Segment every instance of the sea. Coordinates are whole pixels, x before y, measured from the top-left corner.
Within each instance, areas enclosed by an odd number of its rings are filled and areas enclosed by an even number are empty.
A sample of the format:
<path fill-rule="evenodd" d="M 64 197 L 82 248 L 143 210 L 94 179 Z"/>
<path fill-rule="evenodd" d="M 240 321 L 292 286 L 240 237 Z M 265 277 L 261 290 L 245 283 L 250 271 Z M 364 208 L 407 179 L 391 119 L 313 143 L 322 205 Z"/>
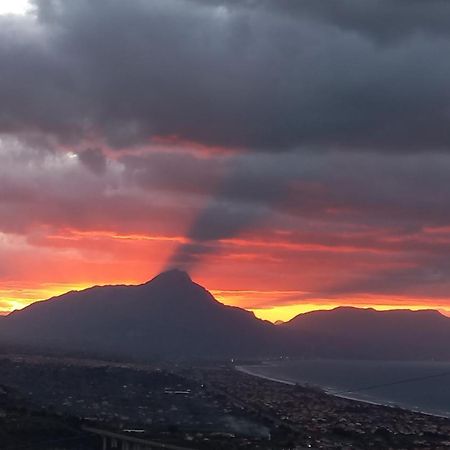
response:
<path fill-rule="evenodd" d="M 450 417 L 450 362 L 420 361 L 383 361 L 327 360 L 282 360 L 280 361 L 269 361 L 256 365 L 239 366 L 238 369 L 249 374 L 280 382 L 318 387 L 331 394 L 362 401 L 397 407 L 439 416 Z"/>

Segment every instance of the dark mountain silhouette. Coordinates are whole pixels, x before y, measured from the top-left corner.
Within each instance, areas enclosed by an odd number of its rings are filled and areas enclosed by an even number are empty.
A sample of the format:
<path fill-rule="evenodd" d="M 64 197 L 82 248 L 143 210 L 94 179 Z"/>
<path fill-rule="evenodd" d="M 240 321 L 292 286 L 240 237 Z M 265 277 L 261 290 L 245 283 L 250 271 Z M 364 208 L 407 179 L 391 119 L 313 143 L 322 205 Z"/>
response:
<path fill-rule="evenodd" d="M 1 344 L 5 347 L 18 345 L 50 350 L 132 358 L 155 358 L 190 357 L 217 358 L 237 356 L 244 357 L 257 357 L 287 355 L 304 357 L 406 359 L 450 359 L 450 319 L 435 311 L 417 311 L 402 310 L 379 312 L 374 310 L 342 307 L 329 311 L 317 311 L 300 315 L 287 322 L 276 325 L 257 319 L 252 313 L 242 309 L 221 304 L 205 289 L 192 281 L 187 273 L 176 269 L 161 274 L 145 284 L 134 286 L 97 286 L 81 291 L 75 291 L 34 304 L 22 310 L 14 312 L 0 320 Z"/>
<path fill-rule="evenodd" d="M 339 307 L 329 311 L 315 311 L 299 315 L 284 324 L 280 325 L 289 336 L 288 341 L 309 342 L 301 351 L 305 354 L 326 357 L 406 359 L 450 359 L 450 319 L 435 310 L 423 310 L 419 311 L 403 310 L 377 311 L 371 308 L 363 309 L 348 307 Z"/>
<path fill-rule="evenodd" d="M 13 312 L 3 320 L 2 329 L 5 338 L 14 342 L 70 351 L 91 352 L 123 356 L 138 357 L 197 356 L 254 355 L 270 353 L 272 324 L 258 319 L 252 313 L 242 309 L 221 304 L 205 289 L 192 281 L 187 273 L 176 269 L 161 274 L 147 283 L 136 286 L 97 286 L 79 292 L 75 291 L 41 302 L 35 303 L 22 310 Z"/>

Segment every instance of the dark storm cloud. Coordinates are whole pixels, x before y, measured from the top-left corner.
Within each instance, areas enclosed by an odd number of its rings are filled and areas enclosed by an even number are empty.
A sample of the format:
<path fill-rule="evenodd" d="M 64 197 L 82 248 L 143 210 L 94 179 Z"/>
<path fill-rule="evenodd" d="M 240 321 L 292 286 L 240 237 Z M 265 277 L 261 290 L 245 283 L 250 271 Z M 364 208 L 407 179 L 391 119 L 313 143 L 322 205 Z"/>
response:
<path fill-rule="evenodd" d="M 280 8 L 285 8 L 289 13 L 308 14 L 315 19 L 333 24 L 346 30 L 354 30 L 363 35 L 370 36 L 380 41 L 385 41 L 407 38 L 413 34 L 417 33 L 448 36 L 450 32 L 449 28 L 450 18 L 450 4 L 445 0 L 433 0 L 425 3 L 421 0 L 372 0 L 368 1 L 350 0 L 343 0 L 339 2 L 328 0 L 317 2 L 313 0 L 282 0 L 270 2 Z"/>
<path fill-rule="evenodd" d="M 179 155 L 152 155 L 120 159 L 126 166 L 125 176 L 149 192 L 159 189 L 169 190 L 175 195 L 183 193 L 207 199 L 186 233 L 189 242 L 179 248 L 167 265 L 188 267 L 202 261 L 200 257 L 222 250 L 223 240 L 242 235 L 259 234 L 259 229 L 264 228 L 265 242 L 279 241 L 280 236 L 272 235 L 269 240 L 268 230 L 284 229 L 290 231 L 288 237 L 290 243 L 299 245 L 300 255 L 302 244 L 370 253 L 382 253 L 388 258 L 404 253 L 412 260 L 420 260 L 419 266 L 438 265 L 450 249 L 446 232 L 429 234 L 424 231 L 428 228 L 445 227 L 450 221 L 450 214 L 447 206 L 450 201 L 449 156 L 437 154 L 395 155 L 346 153 L 338 152 L 324 154 L 312 152 L 285 154 L 251 154 L 232 157 L 226 166 L 222 157 L 206 159 L 183 155 L 182 164 L 176 165 Z M 217 177 L 220 181 L 214 189 L 208 177 L 217 160 L 229 170 Z M 428 262 L 423 259 L 423 255 L 432 255 Z"/>
<path fill-rule="evenodd" d="M 106 169 L 106 159 L 101 150 L 93 148 L 94 149 L 87 149 L 83 151 L 78 153 L 78 157 L 82 164 L 94 173 L 99 175 L 104 173 Z"/>
<path fill-rule="evenodd" d="M 116 220 L 118 225 L 133 224 L 128 230 L 137 232 L 154 227 L 158 217 L 158 231 L 166 229 L 184 233 L 196 242 L 210 243 L 263 227 L 268 223 L 275 229 L 298 230 L 289 237 L 295 242 L 313 242 L 319 244 L 399 251 L 404 250 L 436 254 L 449 251 L 445 235 L 435 231 L 422 241 L 419 234 L 426 228 L 447 227 L 450 222 L 450 178 L 450 157 L 446 155 L 418 154 L 410 156 L 348 153 L 254 154 L 226 157 L 203 158 L 183 153 L 155 153 L 142 156 L 124 156 L 107 164 L 103 177 L 91 177 L 82 161 L 69 155 L 31 150 L 9 140 L 0 145 L 1 164 L 0 177 L 0 224 L 9 230 L 21 229 L 34 223 L 57 224 L 62 227 L 82 226 L 85 222 L 89 227 L 110 228 Z M 171 212 L 163 213 L 158 205 Z M 367 231 L 374 235 L 367 238 Z"/>
<path fill-rule="evenodd" d="M 209 4 L 213 2 L 217 5 L 227 3 L 229 7 L 240 7 L 245 6 L 252 9 L 260 9 L 291 16 L 306 17 L 347 30 L 352 30 L 381 42 L 407 38 L 413 34 L 420 33 L 432 35 L 450 35 L 450 4 L 445 0 L 434 0 L 426 2 L 422 0 L 372 0 L 368 1 L 354 0 L 324 0 L 320 1 L 310 0 L 229 0 L 225 2 L 221 0 L 197 0 L 201 3 Z"/>
<path fill-rule="evenodd" d="M 339 221 L 377 227 L 395 227 L 414 231 L 426 225 L 441 226 L 450 222 L 450 211 L 446 206 L 450 201 L 450 159 L 448 155 L 434 154 L 396 155 L 329 152 L 325 154 L 305 151 L 301 153 L 267 154 L 248 154 L 226 159 L 219 157 L 207 159 L 167 154 L 120 158 L 126 169 L 126 176 L 141 187 L 150 191 L 157 188 L 178 192 L 213 197 L 210 207 L 214 215 L 228 209 L 219 205 L 231 205 L 236 209 L 240 204 L 244 210 L 254 205 L 256 214 L 263 210 L 298 217 L 314 217 L 332 221 L 334 228 Z M 226 221 L 226 217 L 221 217 L 220 222 Z"/>
<path fill-rule="evenodd" d="M 219 249 L 215 243 L 220 240 L 233 237 L 244 231 L 254 226 L 270 213 L 270 207 L 263 207 L 253 204 L 247 204 L 244 208 L 242 205 L 227 201 L 227 190 L 230 180 L 226 180 L 221 189 L 221 193 L 213 198 L 199 213 L 190 226 L 186 236 L 190 241 L 179 246 L 166 265 L 167 268 L 181 267 L 187 270 L 192 270 L 196 264 L 198 264 L 205 255 L 217 252 Z"/>
<path fill-rule="evenodd" d="M 111 146 L 122 147 L 146 141 L 153 136 L 169 135 L 210 145 L 271 150 L 310 146 L 316 148 L 332 147 L 391 151 L 423 151 L 447 149 L 450 143 L 449 119 L 450 99 L 450 47 L 448 6 L 440 1 L 422 2 L 350 1 L 340 3 L 304 1 L 256 2 L 204 2 L 189 0 L 130 0 L 80 0 L 76 2 L 37 0 L 38 19 L 2 17 L 0 31 L 0 57 L 2 68 L 0 87 L 0 130 L 18 133 L 36 130 L 57 136 L 66 142 L 105 138 Z"/>
<path fill-rule="evenodd" d="M 330 286 L 327 290 L 315 294 L 320 297 L 350 295 L 359 295 L 367 293 L 374 293 L 385 295 L 409 295 L 412 297 L 427 297 L 447 298 L 450 285 L 450 259 L 447 254 L 433 257 L 419 258 L 415 260 L 412 267 L 397 269 L 382 269 L 362 275 L 344 283 L 338 282 L 334 285 Z"/>

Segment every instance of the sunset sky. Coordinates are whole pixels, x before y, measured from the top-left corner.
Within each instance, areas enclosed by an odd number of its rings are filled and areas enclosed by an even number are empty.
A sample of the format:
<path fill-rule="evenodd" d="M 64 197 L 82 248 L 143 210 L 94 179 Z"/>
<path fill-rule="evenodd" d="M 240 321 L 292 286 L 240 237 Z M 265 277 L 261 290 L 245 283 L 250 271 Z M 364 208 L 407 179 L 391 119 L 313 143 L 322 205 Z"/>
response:
<path fill-rule="evenodd" d="M 301 312 L 344 305 L 371 306 L 380 309 L 403 308 L 436 308 L 450 315 L 450 2 L 405 1 L 315 0 L 39 0 L 29 3 L 4 2 L 0 10 L 0 310 L 2 314 L 60 293 L 97 284 L 132 284 L 144 282 L 168 268 L 182 267 L 224 303 L 244 307 L 269 320 L 286 320 Z"/>

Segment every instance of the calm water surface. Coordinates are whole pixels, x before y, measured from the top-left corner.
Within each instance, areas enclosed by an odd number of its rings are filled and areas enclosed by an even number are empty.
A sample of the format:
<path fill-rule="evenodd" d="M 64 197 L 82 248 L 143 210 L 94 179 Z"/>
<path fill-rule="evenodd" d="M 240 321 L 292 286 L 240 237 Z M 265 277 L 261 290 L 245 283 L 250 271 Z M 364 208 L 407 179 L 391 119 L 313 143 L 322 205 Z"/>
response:
<path fill-rule="evenodd" d="M 409 409 L 450 417 L 450 363 L 438 362 L 409 362 L 375 361 L 310 360 L 275 363 L 272 362 L 256 366 L 245 366 L 245 369 L 255 374 L 280 380 L 320 386 L 331 393 L 342 395 L 367 401 L 399 406 Z"/>

